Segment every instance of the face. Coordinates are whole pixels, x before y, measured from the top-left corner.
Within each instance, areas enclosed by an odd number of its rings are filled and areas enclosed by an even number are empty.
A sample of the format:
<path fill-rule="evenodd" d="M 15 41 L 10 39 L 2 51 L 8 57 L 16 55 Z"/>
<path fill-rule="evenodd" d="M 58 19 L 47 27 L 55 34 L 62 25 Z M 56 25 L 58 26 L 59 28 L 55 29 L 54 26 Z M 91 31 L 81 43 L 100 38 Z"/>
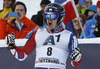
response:
<path fill-rule="evenodd" d="M 11 4 L 12 4 L 12 0 L 4 0 L 4 5 L 6 8 L 10 8 Z"/>
<path fill-rule="evenodd" d="M 88 8 L 91 4 L 91 1 L 90 0 L 86 0 L 86 4 Z"/>
<path fill-rule="evenodd" d="M 97 8 L 97 12 L 99 16 L 100 14 L 100 4 Z"/>
<path fill-rule="evenodd" d="M 46 20 L 48 26 L 47 26 L 49 30 L 53 29 L 57 26 L 57 22 L 59 17 L 59 14 L 55 12 L 44 12 L 44 16 Z"/>
<path fill-rule="evenodd" d="M 40 6 L 42 11 L 44 11 L 46 4 L 43 4 Z"/>
<path fill-rule="evenodd" d="M 50 29 L 50 30 L 55 28 L 57 24 L 57 19 L 55 20 L 48 19 L 46 20 L 47 22 L 48 27 L 47 25 L 48 29 Z"/>
<path fill-rule="evenodd" d="M 88 15 L 87 17 L 91 16 L 95 14 L 95 12 L 91 11 L 90 12 L 89 10 Z"/>
<path fill-rule="evenodd" d="M 25 9 L 23 5 L 17 5 L 15 8 L 15 12 L 20 12 L 24 15 L 26 15 Z"/>
<path fill-rule="evenodd" d="M 74 27 L 76 31 L 81 29 L 79 22 L 79 19 L 77 18 L 75 18 L 73 22 Z M 80 17 L 81 23 L 83 23 L 82 19 Z"/>

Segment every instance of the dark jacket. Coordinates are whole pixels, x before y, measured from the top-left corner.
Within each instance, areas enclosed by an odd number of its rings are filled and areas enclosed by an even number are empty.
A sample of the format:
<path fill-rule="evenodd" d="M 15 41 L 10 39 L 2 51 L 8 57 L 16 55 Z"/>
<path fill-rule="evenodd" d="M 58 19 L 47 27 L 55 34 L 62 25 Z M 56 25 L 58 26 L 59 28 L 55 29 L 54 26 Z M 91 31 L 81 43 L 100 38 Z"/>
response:
<path fill-rule="evenodd" d="M 31 19 L 33 22 L 40 26 L 43 26 L 43 13 L 40 9 L 40 11 L 38 11 L 37 15 L 33 15 Z"/>

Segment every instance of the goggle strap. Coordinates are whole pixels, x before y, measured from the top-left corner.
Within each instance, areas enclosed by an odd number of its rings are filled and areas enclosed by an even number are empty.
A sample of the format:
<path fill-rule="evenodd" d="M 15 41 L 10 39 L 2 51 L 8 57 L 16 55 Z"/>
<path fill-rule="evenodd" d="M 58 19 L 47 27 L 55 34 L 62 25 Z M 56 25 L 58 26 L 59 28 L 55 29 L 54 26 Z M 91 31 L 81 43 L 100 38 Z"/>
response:
<path fill-rule="evenodd" d="M 65 12 L 61 12 L 59 16 L 65 16 Z"/>

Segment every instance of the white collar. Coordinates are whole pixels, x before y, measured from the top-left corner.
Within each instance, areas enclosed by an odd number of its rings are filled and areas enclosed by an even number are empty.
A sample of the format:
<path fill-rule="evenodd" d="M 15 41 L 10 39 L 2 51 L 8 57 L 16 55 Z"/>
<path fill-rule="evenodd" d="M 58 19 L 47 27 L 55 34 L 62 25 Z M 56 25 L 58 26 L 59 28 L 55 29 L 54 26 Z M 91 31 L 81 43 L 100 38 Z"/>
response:
<path fill-rule="evenodd" d="M 15 21 L 17 28 L 18 26 L 19 31 L 21 31 L 23 25 L 24 25 L 21 21 L 21 27 L 17 21 Z"/>

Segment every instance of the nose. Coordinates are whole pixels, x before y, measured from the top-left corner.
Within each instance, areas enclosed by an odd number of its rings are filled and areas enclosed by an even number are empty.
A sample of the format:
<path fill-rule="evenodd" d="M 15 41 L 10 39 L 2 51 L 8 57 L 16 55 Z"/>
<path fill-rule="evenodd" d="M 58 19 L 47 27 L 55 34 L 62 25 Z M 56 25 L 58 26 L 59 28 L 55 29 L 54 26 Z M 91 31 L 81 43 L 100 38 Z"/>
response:
<path fill-rule="evenodd" d="M 47 20 L 52 21 L 50 18 Z"/>
<path fill-rule="evenodd" d="M 78 26 L 79 22 L 79 21 L 77 21 L 76 23 Z"/>

